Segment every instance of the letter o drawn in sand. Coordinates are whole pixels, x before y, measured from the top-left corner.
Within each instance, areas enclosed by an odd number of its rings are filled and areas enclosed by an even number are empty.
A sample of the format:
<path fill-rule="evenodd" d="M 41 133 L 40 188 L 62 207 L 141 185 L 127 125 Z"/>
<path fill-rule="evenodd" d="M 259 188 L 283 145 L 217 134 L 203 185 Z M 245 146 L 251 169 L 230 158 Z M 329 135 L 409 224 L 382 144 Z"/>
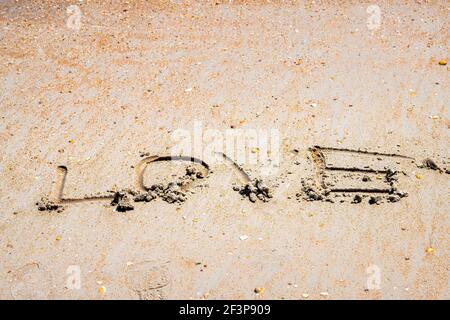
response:
<path fill-rule="evenodd" d="M 201 165 L 205 169 L 205 178 L 209 173 L 210 169 L 208 164 L 207 164 L 202 160 L 197 158 L 186 156 L 150 156 L 141 160 L 136 167 L 136 177 L 135 186 L 139 191 L 144 192 L 148 191 L 149 189 L 144 182 L 144 175 L 147 168 L 149 164 L 157 162 L 183 161 Z"/>

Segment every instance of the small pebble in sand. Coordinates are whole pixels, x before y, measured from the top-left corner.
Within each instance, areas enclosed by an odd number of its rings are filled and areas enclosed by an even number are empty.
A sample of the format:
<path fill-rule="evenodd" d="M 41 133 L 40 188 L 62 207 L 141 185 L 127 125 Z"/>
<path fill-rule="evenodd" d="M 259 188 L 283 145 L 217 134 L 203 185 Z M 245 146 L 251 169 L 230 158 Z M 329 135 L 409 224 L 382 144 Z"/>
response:
<path fill-rule="evenodd" d="M 355 195 L 353 200 L 352 203 L 361 203 L 362 199 L 363 198 L 359 195 Z"/>
<path fill-rule="evenodd" d="M 100 295 L 104 295 L 106 292 L 106 288 L 105 286 L 101 286 L 98 288 L 98 292 Z"/>
<path fill-rule="evenodd" d="M 265 292 L 265 288 L 262 287 L 258 287 L 254 289 L 254 292 L 257 294 L 261 295 Z"/>

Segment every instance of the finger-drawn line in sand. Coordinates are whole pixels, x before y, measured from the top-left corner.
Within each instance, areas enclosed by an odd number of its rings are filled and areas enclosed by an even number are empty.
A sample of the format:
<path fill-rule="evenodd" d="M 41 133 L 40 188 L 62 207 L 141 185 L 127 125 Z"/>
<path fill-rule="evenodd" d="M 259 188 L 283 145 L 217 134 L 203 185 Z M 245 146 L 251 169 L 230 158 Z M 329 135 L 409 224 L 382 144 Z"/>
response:
<path fill-rule="evenodd" d="M 383 156 L 401 158 L 405 159 L 416 160 L 412 157 L 394 153 L 383 153 L 374 151 L 370 151 L 358 149 L 341 148 L 331 147 L 324 147 L 315 145 L 312 149 L 315 149 L 323 151 L 331 151 L 353 153 L 371 155 Z"/>
<path fill-rule="evenodd" d="M 216 152 L 216 155 L 218 155 L 224 159 L 225 161 L 226 162 L 230 164 L 232 168 L 236 169 L 239 174 L 244 180 L 247 183 L 251 181 L 251 179 L 250 175 L 245 172 L 245 170 L 229 157 L 225 154 L 221 152 Z"/>

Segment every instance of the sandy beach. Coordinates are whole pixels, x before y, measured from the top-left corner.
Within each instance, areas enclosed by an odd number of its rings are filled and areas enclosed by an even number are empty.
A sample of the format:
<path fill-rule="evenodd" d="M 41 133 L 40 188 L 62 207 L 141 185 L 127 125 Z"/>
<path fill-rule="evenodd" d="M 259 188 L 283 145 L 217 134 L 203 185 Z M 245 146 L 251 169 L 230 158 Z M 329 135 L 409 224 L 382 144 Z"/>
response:
<path fill-rule="evenodd" d="M 449 299 L 449 172 L 449 24 L 450 2 L 446 1 L 125 1 L 0 1 L 0 299 Z"/>

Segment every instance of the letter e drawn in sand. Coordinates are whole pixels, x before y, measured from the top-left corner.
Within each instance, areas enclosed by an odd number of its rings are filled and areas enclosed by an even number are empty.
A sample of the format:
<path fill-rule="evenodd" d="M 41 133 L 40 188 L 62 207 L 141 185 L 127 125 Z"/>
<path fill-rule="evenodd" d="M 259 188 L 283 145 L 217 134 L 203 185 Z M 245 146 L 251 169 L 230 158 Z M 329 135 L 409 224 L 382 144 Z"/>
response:
<path fill-rule="evenodd" d="M 345 198 L 350 197 L 351 203 L 361 203 L 364 198 L 368 198 L 369 204 L 379 204 L 386 200 L 389 202 L 397 202 L 408 194 L 398 190 L 398 159 L 414 160 L 413 158 L 397 154 L 329 147 L 315 146 L 309 149 L 310 155 L 310 159 L 314 166 L 315 172 L 313 179 L 302 179 L 302 193 L 297 194 L 298 198 L 302 197 L 304 200 L 311 201 L 319 200 L 333 203 L 337 201 L 346 203 Z"/>

